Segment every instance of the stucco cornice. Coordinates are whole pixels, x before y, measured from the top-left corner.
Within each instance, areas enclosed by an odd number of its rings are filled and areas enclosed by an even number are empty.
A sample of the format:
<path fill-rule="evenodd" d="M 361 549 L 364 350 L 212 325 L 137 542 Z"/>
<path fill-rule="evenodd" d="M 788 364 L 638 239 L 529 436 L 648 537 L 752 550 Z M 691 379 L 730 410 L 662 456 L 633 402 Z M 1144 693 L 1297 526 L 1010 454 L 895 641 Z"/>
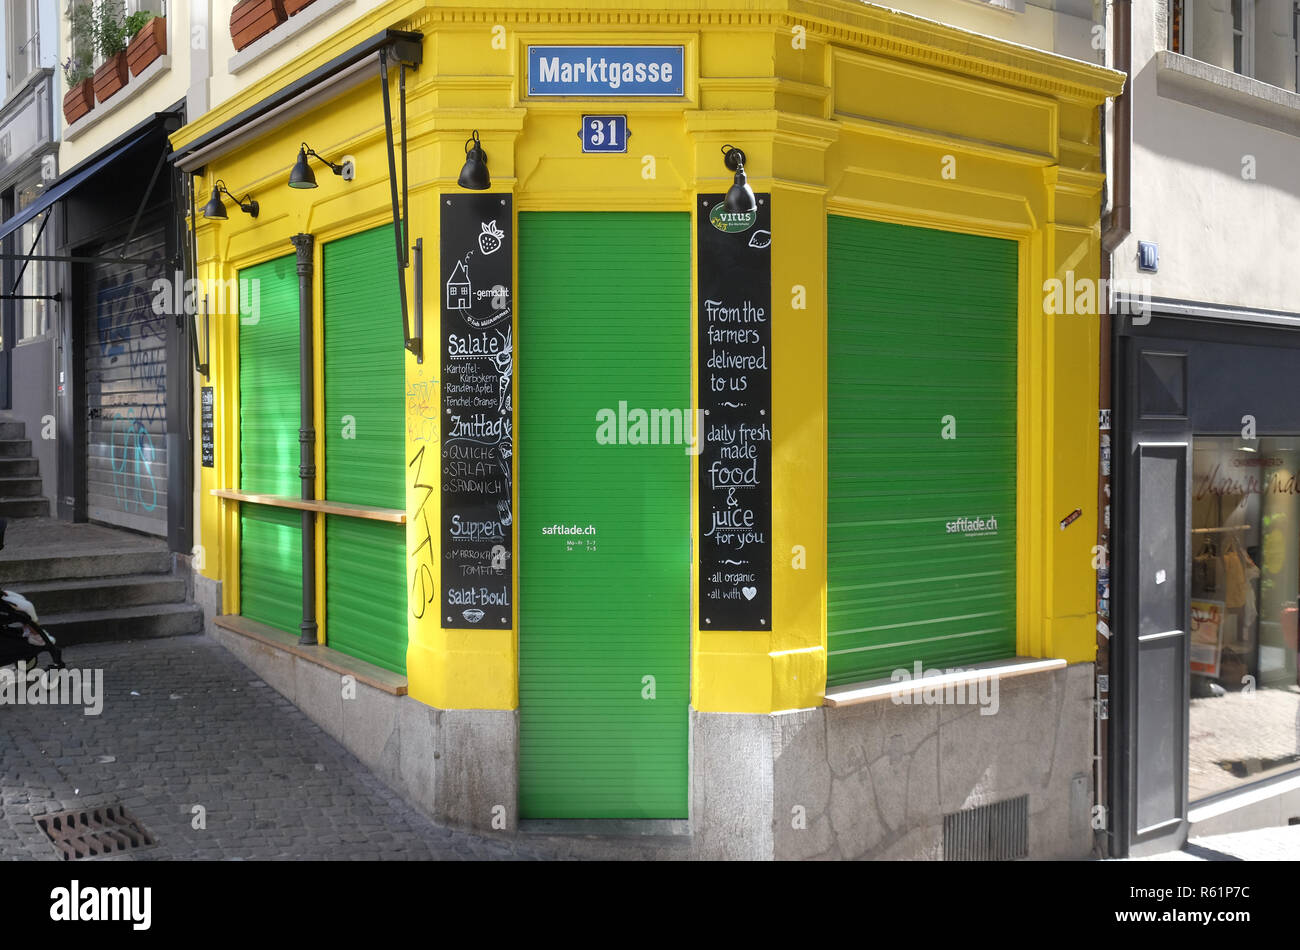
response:
<path fill-rule="evenodd" d="M 545 0 L 528 0 L 506 8 L 497 2 L 477 4 L 469 0 L 453 6 L 434 5 L 430 0 L 410 0 L 368 12 L 297 58 L 188 124 L 172 137 L 178 148 L 331 59 L 363 38 L 385 28 L 431 33 L 441 24 L 502 24 L 510 30 L 602 26 L 634 30 L 651 28 L 768 30 L 786 37 L 801 26 L 811 35 L 848 49 L 863 51 L 1059 98 L 1096 104 L 1122 91 L 1125 75 L 1110 69 L 971 32 L 883 6 L 851 0 L 724 0 L 703 10 L 694 3 L 675 4 L 669 0 L 588 0 L 585 9 L 565 9 Z"/>
<path fill-rule="evenodd" d="M 854 49 L 885 55 L 1025 89 L 1098 104 L 1122 91 L 1126 75 L 1108 68 L 975 33 L 879 5 L 846 0 L 788 0 L 792 25 L 802 25 L 811 33 Z"/>

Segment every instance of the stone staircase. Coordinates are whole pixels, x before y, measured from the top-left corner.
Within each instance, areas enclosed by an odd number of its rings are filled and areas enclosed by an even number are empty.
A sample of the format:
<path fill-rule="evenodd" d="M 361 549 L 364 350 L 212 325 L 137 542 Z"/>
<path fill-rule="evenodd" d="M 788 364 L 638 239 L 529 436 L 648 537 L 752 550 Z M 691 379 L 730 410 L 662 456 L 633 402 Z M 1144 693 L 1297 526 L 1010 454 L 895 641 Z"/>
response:
<path fill-rule="evenodd" d="M 33 457 L 31 441 L 25 437 L 25 423 L 0 420 L 0 517 L 19 518 L 46 516 L 50 514 L 49 501 L 41 495 L 42 484 L 39 476 L 38 461 Z"/>
<path fill-rule="evenodd" d="M 33 602 L 42 623 L 61 645 L 197 634 L 204 628 L 201 608 L 188 601 L 186 580 L 172 572 L 172 557 L 165 542 L 98 525 L 72 524 L 43 518 L 9 521 L 4 550 L 0 554 L 0 587 L 20 593 Z"/>

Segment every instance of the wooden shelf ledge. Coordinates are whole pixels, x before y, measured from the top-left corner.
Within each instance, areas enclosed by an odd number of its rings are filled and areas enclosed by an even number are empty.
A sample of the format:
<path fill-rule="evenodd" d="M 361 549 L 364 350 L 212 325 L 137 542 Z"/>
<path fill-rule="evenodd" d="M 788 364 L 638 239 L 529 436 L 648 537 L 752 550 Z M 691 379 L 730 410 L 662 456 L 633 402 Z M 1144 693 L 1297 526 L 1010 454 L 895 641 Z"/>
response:
<path fill-rule="evenodd" d="M 1065 669 L 1068 664 L 1064 659 L 1047 659 L 1017 657 L 973 664 L 969 667 L 949 672 L 936 671 L 939 675 L 919 679 L 911 678 L 904 680 L 881 679 L 829 688 L 826 692 L 823 705 L 830 707 L 840 707 L 887 699 L 897 702 L 903 697 L 921 693 L 928 688 L 942 690 L 950 686 L 957 687 L 984 678 L 1006 679 L 1029 674 L 1040 674 Z"/>
<path fill-rule="evenodd" d="M 226 489 L 209 489 L 212 496 L 235 501 L 283 508 L 316 512 L 329 515 L 337 515 L 404 525 L 407 521 L 406 512 L 402 510 L 350 504 L 325 500 L 306 500 L 286 496 L 252 493 Z"/>

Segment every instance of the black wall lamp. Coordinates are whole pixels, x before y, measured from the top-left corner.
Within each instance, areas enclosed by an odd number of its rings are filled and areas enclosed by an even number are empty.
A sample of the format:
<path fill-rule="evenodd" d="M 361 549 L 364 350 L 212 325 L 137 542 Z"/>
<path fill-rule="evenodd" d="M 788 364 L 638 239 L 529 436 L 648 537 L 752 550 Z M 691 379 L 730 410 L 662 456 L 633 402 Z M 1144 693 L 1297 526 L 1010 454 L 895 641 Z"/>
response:
<path fill-rule="evenodd" d="M 470 190 L 486 190 L 490 188 L 490 178 L 487 163 L 487 156 L 480 143 L 478 130 L 473 130 L 471 138 L 465 142 L 466 159 L 458 180 L 459 186 Z"/>
<path fill-rule="evenodd" d="M 305 143 L 301 144 L 297 159 L 289 178 L 290 188 L 306 189 L 318 187 L 315 176 L 309 165 L 308 156 L 314 157 L 330 168 L 333 173 L 348 182 L 354 179 L 354 165 L 351 159 L 345 157 L 343 162 L 336 164 L 326 159 Z"/>
<path fill-rule="evenodd" d="M 755 194 L 748 184 L 744 166 L 746 159 L 745 153 L 740 149 L 725 144 L 722 148 L 726 167 L 735 173 L 733 184 L 726 194 L 724 203 L 728 211 L 739 213 L 750 213 L 755 211 L 757 207 Z"/>
<path fill-rule="evenodd" d="M 203 211 L 203 215 L 206 219 L 221 220 L 227 220 L 225 208 L 220 196 L 224 194 L 232 199 L 240 208 L 244 212 L 256 219 L 259 213 L 259 205 L 257 201 L 251 199 L 251 195 L 246 194 L 241 198 L 236 198 L 227 188 L 222 180 L 218 179 L 214 185 L 210 199 Z"/>

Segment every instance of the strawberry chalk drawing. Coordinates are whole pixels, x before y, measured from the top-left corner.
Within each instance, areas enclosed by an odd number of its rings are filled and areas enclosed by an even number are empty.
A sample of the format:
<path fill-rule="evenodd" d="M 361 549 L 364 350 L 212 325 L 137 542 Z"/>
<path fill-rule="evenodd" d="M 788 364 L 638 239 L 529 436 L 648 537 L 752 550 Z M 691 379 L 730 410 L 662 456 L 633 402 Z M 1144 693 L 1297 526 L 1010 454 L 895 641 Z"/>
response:
<path fill-rule="evenodd" d="M 505 234 L 497 225 L 495 220 L 481 223 L 481 232 L 478 237 L 479 247 L 484 255 L 489 255 L 500 249 Z"/>

